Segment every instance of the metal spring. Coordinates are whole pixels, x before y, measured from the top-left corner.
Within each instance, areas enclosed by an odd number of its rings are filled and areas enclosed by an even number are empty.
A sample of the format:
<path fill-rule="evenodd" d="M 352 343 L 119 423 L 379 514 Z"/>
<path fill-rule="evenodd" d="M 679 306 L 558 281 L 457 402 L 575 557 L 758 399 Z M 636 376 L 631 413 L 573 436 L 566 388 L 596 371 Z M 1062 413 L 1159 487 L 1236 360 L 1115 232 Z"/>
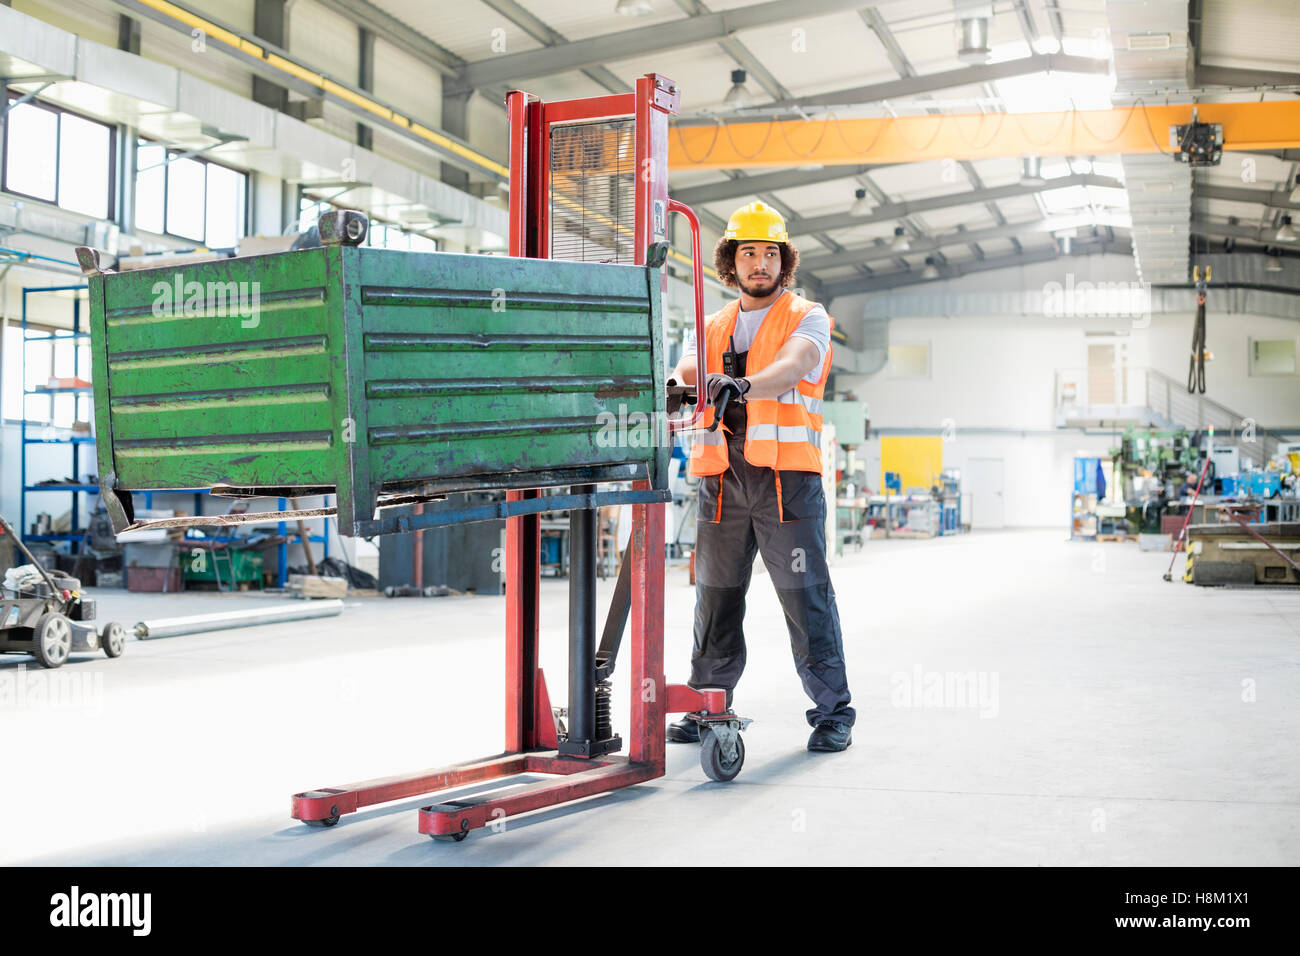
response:
<path fill-rule="evenodd" d="M 613 735 L 611 704 L 611 696 L 612 686 L 609 681 L 602 681 L 596 685 L 595 706 L 595 729 L 594 736 L 597 741 L 609 740 Z"/>

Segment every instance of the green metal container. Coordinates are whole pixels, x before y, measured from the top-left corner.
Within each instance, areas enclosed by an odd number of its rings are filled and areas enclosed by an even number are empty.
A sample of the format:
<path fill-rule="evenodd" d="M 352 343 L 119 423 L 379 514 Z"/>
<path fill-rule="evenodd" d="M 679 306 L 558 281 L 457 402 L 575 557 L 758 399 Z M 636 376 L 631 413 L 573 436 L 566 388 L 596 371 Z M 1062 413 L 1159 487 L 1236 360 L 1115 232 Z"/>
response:
<path fill-rule="evenodd" d="M 246 582 L 257 582 L 259 587 L 262 580 L 264 557 L 260 552 L 246 549 L 210 553 L 198 569 L 194 567 L 195 561 L 187 559 L 181 562 L 183 580 L 187 582 L 212 582 L 224 587 Z"/>
<path fill-rule="evenodd" d="M 89 277 L 99 475 L 116 531 L 133 524 L 130 490 L 204 488 L 238 494 L 293 495 L 336 494 L 340 529 L 363 536 L 394 529 L 376 522 L 376 508 L 462 490 L 493 488 L 518 489 L 648 479 L 654 501 L 666 498 L 669 446 L 648 426 L 631 434 L 618 423 L 657 422 L 666 403 L 658 262 L 646 267 L 457 254 L 403 252 L 360 247 L 366 220 L 356 212 L 322 216 L 323 248 L 116 274 L 99 272 L 94 250 L 77 250 Z"/>

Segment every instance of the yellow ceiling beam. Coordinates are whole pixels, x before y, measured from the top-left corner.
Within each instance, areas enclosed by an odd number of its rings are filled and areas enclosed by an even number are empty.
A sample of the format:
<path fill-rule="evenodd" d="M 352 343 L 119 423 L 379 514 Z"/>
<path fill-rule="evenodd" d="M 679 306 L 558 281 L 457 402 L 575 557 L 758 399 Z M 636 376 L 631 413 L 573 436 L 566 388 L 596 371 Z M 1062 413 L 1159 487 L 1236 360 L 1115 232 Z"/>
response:
<path fill-rule="evenodd" d="M 948 159 L 958 160 L 1039 155 L 1170 153 L 1169 128 L 1190 122 L 1193 105 L 1145 105 L 1107 110 L 1016 114 L 933 115 L 893 118 L 843 119 L 833 116 L 811 120 L 782 120 L 673 127 L 670 138 L 670 167 L 675 170 L 742 169 L 820 165 L 915 162 Z M 1224 149 L 1247 150 L 1300 147 L 1300 99 L 1286 101 L 1196 105 L 1200 122 L 1223 124 Z"/>

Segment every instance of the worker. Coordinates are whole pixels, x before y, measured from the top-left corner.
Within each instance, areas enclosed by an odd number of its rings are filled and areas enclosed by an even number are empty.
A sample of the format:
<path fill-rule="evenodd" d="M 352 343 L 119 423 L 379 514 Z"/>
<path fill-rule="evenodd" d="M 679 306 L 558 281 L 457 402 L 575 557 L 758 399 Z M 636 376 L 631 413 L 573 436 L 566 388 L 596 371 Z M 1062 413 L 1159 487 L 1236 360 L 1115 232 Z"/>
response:
<path fill-rule="evenodd" d="M 697 594 L 690 686 L 725 688 L 728 708 L 747 659 L 742 620 L 754 556 L 761 553 L 784 611 L 797 671 L 813 706 L 805 714 L 813 729 L 807 749 L 826 752 L 843 751 L 850 745 L 855 712 L 850 703 L 838 612 L 826 560 L 826 502 L 822 486 L 821 405 L 831 362 L 831 320 L 824 307 L 792 291 L 799 256 L 779 212 L 760 202 L 752 202 L 733 213 L 713 254 L 716 273 L 727 286 L 740 290 L 738 299 L 707 318 L 705 343 L 708 374 L 703 392 L 710 406 L 694 435 L 688 473 L 699 478 L 695 570 Z M 691 335 L 669 383 L 696 384 L 696 343 Z M 699 726 L 688 716 L 668 726 L 667 740 L 686 743 L 699 741 Z M 710 433 L 714 402 L 724 389 L 733 394 L 719 427 Z"/>

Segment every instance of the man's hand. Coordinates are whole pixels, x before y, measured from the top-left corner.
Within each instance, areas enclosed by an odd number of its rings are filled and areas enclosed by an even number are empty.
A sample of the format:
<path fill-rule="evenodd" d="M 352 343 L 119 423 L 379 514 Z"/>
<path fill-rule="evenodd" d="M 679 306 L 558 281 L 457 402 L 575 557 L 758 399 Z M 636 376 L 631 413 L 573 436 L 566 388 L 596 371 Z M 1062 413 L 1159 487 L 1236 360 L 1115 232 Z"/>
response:
<path fill-rule="evenodd" d="M 735 390 L 737 397 L 732 400 L 743 403 L 745 399 L 745 394 L 749 391 L 750 383 L 746 378 L 733 378 L 723 373 L 714 372 L 707 375 L 706 392 L 708 402 L 712 405 L 724 389 L 731 388 Z"/>

